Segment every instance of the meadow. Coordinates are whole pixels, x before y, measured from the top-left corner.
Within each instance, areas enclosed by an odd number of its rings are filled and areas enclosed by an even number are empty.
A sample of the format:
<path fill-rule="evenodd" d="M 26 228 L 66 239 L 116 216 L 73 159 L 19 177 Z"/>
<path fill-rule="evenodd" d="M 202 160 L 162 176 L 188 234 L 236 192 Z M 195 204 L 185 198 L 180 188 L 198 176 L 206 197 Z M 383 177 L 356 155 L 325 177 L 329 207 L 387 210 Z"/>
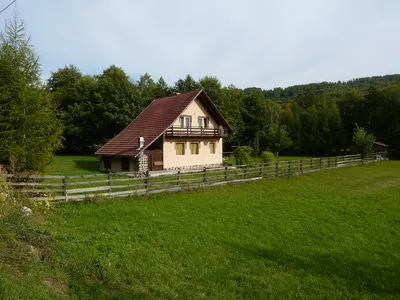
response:
<path fill-rule="evenodd" d="M 400 297 L 400 161 L 382 161 L 374 164 L 315 172 L 293 177 L 269 179 L 229 186 L 176 193 L 118 199 L 94 199 L 82 202 L 58 204 L 49 215 L 38 215 L 24 225 L 14 228 L 2 229 L 2 233 L 14 231 L 19 232 L 20 242 L 7 243 L 9 252 L 0 253 L 0 294 L 9 299 L 20 298 L 124 299 L 139 298 L 268 298 L 374 298 L 391 299 Z M 39 254 L 33 259 L 31 251 L 26 252 L 27 246 L 33 245 Z"/>

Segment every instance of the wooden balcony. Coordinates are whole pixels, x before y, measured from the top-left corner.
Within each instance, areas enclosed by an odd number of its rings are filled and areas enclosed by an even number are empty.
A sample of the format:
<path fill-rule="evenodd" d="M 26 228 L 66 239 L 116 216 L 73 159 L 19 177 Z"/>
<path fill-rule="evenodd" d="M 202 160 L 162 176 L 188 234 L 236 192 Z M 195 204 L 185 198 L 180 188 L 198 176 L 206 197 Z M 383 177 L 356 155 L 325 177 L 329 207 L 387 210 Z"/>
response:
<path fill-rule="evenodd" d="M 167 129 L 166 134 L 167 137 L 215 137 L 219 138 L 222 137 L 227 134 L 227 129 L 223 129 L 221 130 L 217 128 L 208 128 L 194 127 L 182 128 L 178 126 L 172 126 Z"/>

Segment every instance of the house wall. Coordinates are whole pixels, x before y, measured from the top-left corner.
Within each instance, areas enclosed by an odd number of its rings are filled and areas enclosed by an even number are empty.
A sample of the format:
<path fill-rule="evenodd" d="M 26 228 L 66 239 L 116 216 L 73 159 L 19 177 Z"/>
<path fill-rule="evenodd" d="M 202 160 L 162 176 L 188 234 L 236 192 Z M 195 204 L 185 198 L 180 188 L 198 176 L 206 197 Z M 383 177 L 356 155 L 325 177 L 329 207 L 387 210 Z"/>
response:
<path fill-rule="evenodd" d="M 179 168 L 185 168 L 206 166 L 219 165 L 223 163 L 222 150 L 222 138 L 172 138 L 163 136 L 163 153 L 164 169 Z M 209 121 L 208 128 L 218 128 L 218 124 L 203 105 L 200 100 L 196 98 L 180 115 L 191 116 L 191 127 L 198 127 L 198 117 L 208 117 Z M 176 155 L 175 142 L 185 142 L 185 155 Z M 199 154 L 193 156 L 190 152 L 190 142 L 199 142 Z M 216 153 L 212 154 L 210 153 L 209 142 L 216 142 Z M 171 125 L 179 127 L 180 125 L 180 118 L 178 117 Z"/>
<path fill-rule="evenodd" d="M 194 127 L 198 127 L 198 117 L 208 117 L 209 119 L 209 128 L 218 128 L 218 124 L 216 122 L 211 116 L 198 98 L 196 98 L 182 113 L 181 115 L 190 116 L 191 116 L 191 126 Z M 174 123 L 171 125 L 180 127 L 180 121 L 179 116 L 174 122 Z"/>
<path fill-rule="evenodd" d="M 164 169 L 179 168 L 185 168 L 205 166 L 211 166 L 218 165 L 222 164 L 223 160 L 222 153 L 222 138 L 211 139 L 199 138 L 164 138 L 163 156 L 164 164 Z M 176 155 L 175 142 L 185 142 L 185 155 Z M 193 156 L 190 152 L 190 142 L 199 142 L 199 154 Z M 216 142 L 216 149 L 215 154 L 210 154 L 209 142 Z"/>
<path fill-rule="evenodd" d="M 111 160 L 111 169 L 105 169 L 104 166 L 104 162 L 103 157 L 101 157 L 100 164 L 100 170 L 103 171 L 119 172 L 123 172 L 122 169 L 121 157 L 112 157 Z M 131 172 L 136 171 L 137 167 L 137 162 L 135 165 L 134 158 L 130 157 L 129 164 L 129 171 Z"/>

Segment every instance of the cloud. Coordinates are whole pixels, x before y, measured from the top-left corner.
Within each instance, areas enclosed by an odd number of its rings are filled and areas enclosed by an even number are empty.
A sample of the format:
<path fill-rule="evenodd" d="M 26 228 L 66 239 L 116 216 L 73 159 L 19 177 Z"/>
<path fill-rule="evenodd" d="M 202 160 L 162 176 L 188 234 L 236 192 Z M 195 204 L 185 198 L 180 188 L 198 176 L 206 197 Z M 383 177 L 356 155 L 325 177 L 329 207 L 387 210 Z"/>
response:
<path fill-rule="evenodd" d="M 195 79 L 208 75 L 217 76 L 224 85 L 234 84 L 239 87 L 257 86 L 267 88 L 312 82 L 346 80 L 357 77 L 400 72 L 400 61 L 396 59 L 400 49 L 400 42 L 397 38 L 400 27 L 400 2 L 393 0 L 380 1 L 312 0 L 236 1 L 216 0 L 192 1 L 172 0 L 168 1 L 88 0 L 53 1 L 49 0 L 30 1 L 20 0 L 18 4 L 19 16 L 24 19 L 42 63 L 45 76 L 65 65 L 74 64 L 80 68 L 82 72 L 91 74 L 98 73 L 112 64 L 118 65 L 134 78 L 147 72 L 156 79 L 162 75 L 170 85 L 190 72 Z M 11 17 L 11 11 L 0 16 L 0 21 L 6 17 Z"/>

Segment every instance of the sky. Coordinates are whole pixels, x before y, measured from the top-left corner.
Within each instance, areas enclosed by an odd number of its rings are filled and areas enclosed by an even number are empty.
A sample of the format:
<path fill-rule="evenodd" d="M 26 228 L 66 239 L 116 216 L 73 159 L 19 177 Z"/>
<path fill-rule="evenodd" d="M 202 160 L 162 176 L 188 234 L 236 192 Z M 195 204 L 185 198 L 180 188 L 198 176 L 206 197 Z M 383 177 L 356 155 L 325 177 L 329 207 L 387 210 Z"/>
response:
<path fill-rule="evenodd" d="M 20 19 L 25 20 L 26 28 L 42 65 L 43 78 L 47 78 L 56 70 L 70 64 L 77 66 L 83 74 L 98 74 L 111 65 L 121 67 L 134 81 L 147 72 L 156 80 L 161 76 L 171 85 L 179 79 L 191 74 L 196 80 L 206 76 L 216 76 L 224 86 L 231 85 L 243 88 L 256 86 L 265 89 L 325 81 L 345 81 L 355 78 L 400 73 L 400 0 L 204 0 L 200 1 L 184 0 L 157 1 L 153 0 L 19 0 L 0 15 L 0 23 L 12 19 L 16 10 Z M 12 1 L 0 0 L 0 10 Z"/>

